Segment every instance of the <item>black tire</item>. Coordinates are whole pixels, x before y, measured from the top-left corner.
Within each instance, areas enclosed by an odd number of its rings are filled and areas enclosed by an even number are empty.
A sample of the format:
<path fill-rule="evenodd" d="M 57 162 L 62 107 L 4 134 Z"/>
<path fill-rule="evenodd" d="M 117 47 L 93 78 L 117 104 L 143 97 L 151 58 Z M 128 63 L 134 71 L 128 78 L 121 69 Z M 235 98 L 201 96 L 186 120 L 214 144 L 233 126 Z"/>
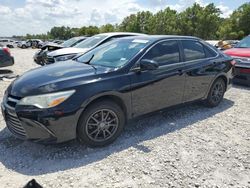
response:
<path fill-rule="evenodd" d="M 225 81 L 221 78 L 219 78 L 215 80 L 211 88 L 210 89 L 207 99 L 205 101 L 205 105 L 209 107 L 215 107 L 219 105 L 223 99 L 226 89 L 226 85 Z"/>
<path fill-rule="evenodd" d="M 24 45 L 22 45 L 22 49 L 25 49 L 27 47 Z"/>
<path fill-rule="evenodd" d="M 113 102 L 109 100 L 102 100 L 104 101 L 99 101 L 89 106 L 83 113 L 78 123 L 77 132 L 77 137 L 79 141 L 91 147 L 99 147 L 108 145 L 115 141 L 116 139 L 121 133 L 124 127 L 125 121 L 125 116 L 120 106 Z M 117 120 L 112 120 L 112 118 L 115 119 Z M 105 120 L 103 119 L 105 115 Z M 105 135 L 107 138 L 105 139 Z M 110 123 L 113 122 L 113 124 Z"/>

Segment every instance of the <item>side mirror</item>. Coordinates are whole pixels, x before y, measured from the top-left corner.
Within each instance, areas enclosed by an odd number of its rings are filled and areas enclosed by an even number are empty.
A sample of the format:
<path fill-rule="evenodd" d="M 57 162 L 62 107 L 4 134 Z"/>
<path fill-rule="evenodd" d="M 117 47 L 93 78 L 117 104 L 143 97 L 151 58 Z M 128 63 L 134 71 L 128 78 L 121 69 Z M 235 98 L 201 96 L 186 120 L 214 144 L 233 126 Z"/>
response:
<path fill-rule="evenodd" d="M 142 59 L 140 62 L 140 68 L 142 71 L 145 70 L 156 70 L 159 66 L 159 65 L 156 61 L 147 59 Z"/>

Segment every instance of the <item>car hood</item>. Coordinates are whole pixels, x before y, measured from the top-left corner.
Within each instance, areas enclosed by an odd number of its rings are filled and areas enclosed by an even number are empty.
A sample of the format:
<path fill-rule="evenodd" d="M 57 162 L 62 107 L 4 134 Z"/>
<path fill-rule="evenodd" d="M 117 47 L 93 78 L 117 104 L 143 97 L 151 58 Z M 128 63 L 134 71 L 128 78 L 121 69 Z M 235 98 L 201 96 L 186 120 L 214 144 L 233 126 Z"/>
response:
<path fill-rule="evenodd" d="M 98 66 L 96 67 L 82 63 L 74 61 L 64 61 L 66 62 L 56 63 L 48 66 L 42 67 L 29 71 L 15 80 L 8 89 L 8 93 L 14 96 L 23 97 L 27 96 L 36 95 L 64 90 L 73 88 L 77 85 L 87 83 L 92 81 L 96 79 L 100 79 L 101 75 L 110 71 L 114 69 Z"/>
<path fill-rule="evenodd" d="M 231 56 L 246 57 L 250 57 L 250 48 L 233 48 L 231 49 L 225 50 L 224 53 Z"/>
<path fill-rule="evenodd" d="M 56 50 L 52 52 L 48 53 L 48 56 L 52 56 L 53 57 L 65 55 L 72 54 L 84 53 L 90 49 L 87 48 L 65 48 L 57 50 Z"/>
<path fill-rule="evenodd" d="M 49 43 L 44 43 L 41 49 L 44 50 L 47 48 L 53 48 L 57 49 L 64 48 L 64 46 L 51 42 L 47 42 Z"/>

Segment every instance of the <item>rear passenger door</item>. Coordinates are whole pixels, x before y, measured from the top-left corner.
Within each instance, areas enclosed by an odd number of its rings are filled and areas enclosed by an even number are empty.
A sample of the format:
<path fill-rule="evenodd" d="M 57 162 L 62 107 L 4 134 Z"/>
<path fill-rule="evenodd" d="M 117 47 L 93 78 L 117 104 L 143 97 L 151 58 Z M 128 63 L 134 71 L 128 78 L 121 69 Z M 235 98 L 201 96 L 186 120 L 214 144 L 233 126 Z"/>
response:
<path fill-rule="evenodd" d="M 185 86 L 185 90 L 183 100 L 185 102 L 193 101 L 194 100 L 203 98 L 206 94 L 209 87 L 214 77 L 214 69 L 215 65 L 214 63 L 214 59 L 218 54 L 211 48 L 205 45 L 199 41 L 193 40 L 183 40 L 181 41 L 182 45 L 182 51 L 184 58 L 184 63 L 185 65 L 183 70 L 182 70 L 185 75 L 186 79 Z"/>
<path fill-rule="evenodd" d="M 166 40 L 158 43 L 149 50 L 141 59 L 145 59 L 157 61 L 159 65 L 158 69 L 152 70 L 142 71 L 138 73 L 132 71 L 131 75 L 132 103 L 134 116 L 145 114 L 154 111 L 159 110 L 163 108 L 181 103 L 184 91 L 185 76 L 178 71 L 182 66 L 182 58 L 180 54 L 180 50 L 178 41 L 174 40 Z"/>

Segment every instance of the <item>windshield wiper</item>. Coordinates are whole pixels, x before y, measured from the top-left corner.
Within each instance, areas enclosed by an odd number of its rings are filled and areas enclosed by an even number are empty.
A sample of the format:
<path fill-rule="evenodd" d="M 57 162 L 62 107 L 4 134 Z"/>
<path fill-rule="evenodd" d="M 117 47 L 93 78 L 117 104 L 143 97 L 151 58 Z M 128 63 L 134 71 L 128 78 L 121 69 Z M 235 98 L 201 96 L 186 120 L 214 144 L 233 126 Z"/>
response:
<path fill-rule="evenodd" d="M 84 63 L 91 66 L 95 69 L 95 72 L 97 70 L 95 66 L 90 64 L 91 60 L 94 58 L 94 54 L 93 54 L 90 59 L 86 62 L 82 62 Z"/>
<path fill-rule="evenodd" d="M 94 58 L 94 54 L 93 54 L 90 59 L 86 62 L 82 62 L 86 64 L 90 64 L 91 60 Z"/>

